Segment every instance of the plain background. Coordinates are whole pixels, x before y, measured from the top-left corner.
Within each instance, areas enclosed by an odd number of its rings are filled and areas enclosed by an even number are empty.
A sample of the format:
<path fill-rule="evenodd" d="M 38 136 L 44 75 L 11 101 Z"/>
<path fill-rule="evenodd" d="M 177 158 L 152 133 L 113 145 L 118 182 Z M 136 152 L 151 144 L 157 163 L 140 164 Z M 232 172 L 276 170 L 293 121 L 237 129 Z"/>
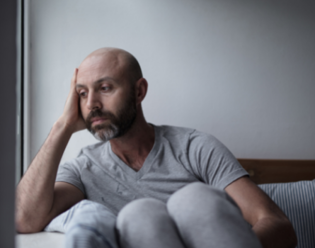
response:
<path fill-rule="evenodd" d="M 162 124 L 189 127 L 213 134 L 227 146 L 237 158 L 292 159 L 315 159 L 315 6 L 314 1 L 300 0 L 157 0 L 91 0 L 29 0 L 29 75 L 28 79 L 29 93 L 29 114 L 27 146 L 28 162 L 34 157 L 46 138 L 53 124 L 62 113 L 74 68 L 93 50 L 106 46 L 122 48 L 134 54 L 141 64 L 144 76 L 150 82 L 147 96 L 143 103 L 144 113 L 148 122 L 158 125 Z M 73 135 L 63 157 L 63 161 L 75 157 L 81 148 L 96 141 L 86 130 Z"/>

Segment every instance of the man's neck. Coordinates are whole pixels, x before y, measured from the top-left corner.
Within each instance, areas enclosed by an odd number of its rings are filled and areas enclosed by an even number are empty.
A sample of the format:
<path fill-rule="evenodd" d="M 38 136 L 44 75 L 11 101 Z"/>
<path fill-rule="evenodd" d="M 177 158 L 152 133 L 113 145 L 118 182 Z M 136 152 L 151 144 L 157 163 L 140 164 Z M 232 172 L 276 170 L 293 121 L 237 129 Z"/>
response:
<path fill-rule="evenodd" d="M 121 137 L 114 139 L 110 140 L 112 151 L 126 164 L 136 171 L 140 170 L 146 158 L 152 149 L 155 141 L 155 136 L 154 127 L 149 124 L 144 120 L 137 120 L 136 118 L 135 122 L 131 128 L 126 134 Z"/>

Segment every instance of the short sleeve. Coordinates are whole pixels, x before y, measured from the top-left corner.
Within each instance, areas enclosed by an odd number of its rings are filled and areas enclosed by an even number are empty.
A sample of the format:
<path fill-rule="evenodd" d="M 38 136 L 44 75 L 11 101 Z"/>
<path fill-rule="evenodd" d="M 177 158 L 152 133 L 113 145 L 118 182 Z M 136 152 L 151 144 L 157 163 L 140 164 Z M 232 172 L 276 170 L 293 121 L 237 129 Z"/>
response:
<path fill-rule="evenodd" d="M 214 136 L 204 133 L 196 131 L 190 135 L 190 139 L 187 153 L 189 161 L 191 168 L 197 177 L 201 180 L 206 183 L 222 190 L 234 181 L 243 176 L 248 176 L 248 173 L 246 171 L 239 163 L 232 153 L 218 140 Z"/>
<path fill-rule="evenodd" d="M 85 196 L 85 189 L 83 184 L 81 180 L 80 171 L 81 165 L 83 161 L 79 157 L 68 162 L 64 163 L 59 166 L 56 178 L 56 182 L 66 182 L 73 185 L 82 191 Z"/>

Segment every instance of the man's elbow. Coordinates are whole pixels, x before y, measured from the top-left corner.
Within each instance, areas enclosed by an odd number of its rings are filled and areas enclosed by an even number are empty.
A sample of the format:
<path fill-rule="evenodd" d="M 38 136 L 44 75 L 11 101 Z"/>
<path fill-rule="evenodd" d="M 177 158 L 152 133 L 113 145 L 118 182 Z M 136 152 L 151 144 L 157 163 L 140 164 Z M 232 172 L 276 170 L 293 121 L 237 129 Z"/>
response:
<path fill-rule="evenodd" d="M 297 237 L 295 233 L 294 229 L 291 223 L 287 217 L 283 215 L 281 216 L 273 215 L 262 218 L 253 226 L 253 230 L 256 234 L 260 241 L 263 247 L 268 247 L 295 248 L 297 245 Z"/>
<path fill-rule="evenodd" d="M 297 246 L 298 242 L 296 234 L 294 229 L 291 223 L 288 219 L 285 219 L 283 224 L 284 228 L 286 231 L 288 239 L 289 246 L 287 247 L 294 248 Z"/>
<path fill-rule="evenodd" d="M 27 218 L 20 216 L 16 216 L 15 223 L 15 227 L 17 232 L 20 233 L 26 234 L 30 233 L 34 233 L 42 231 L 45 228 L 39 223 L 35 223 L 35 222 L 30 220 Z"/>
<path fill-rule="evenodd" d="M 279 237 L 282 237 L 280 243 L 283 244 L 283 247 L 291 248 L 295 248 L 296 247 L 298 242 L 296 234 L 292 224 L 289 219 L 285 216 L 283 216 L 279 218 L 276 220 L 275 218 L 275 223 L 278 223 Z M 280 247 L 279 244 L 278 242 L 278 247 Z"/>

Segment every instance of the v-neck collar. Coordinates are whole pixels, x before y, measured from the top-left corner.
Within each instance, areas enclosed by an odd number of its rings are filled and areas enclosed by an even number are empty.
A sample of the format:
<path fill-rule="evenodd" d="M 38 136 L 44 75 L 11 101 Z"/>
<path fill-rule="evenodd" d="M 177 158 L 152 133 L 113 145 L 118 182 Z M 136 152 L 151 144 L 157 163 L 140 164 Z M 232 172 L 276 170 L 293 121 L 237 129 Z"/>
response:
<path fill-rule="evenodd" d="M 154 144 L 152 148 L 139 171 L 134 170 L 120 159 L 112 150 L 110 142 L 107 142 L 110 144 L 107 146 L 108 152 L 114 160 L 121 168 L 124 172 L 135 180 L 139 180 L 142 176 L 148 172 L 151 167 L 157 153 L 159 149 L 160 139 L 160 132 L 159 128 L 152 124 L 150 124 L 154 127 L 155 137 Z"/>

